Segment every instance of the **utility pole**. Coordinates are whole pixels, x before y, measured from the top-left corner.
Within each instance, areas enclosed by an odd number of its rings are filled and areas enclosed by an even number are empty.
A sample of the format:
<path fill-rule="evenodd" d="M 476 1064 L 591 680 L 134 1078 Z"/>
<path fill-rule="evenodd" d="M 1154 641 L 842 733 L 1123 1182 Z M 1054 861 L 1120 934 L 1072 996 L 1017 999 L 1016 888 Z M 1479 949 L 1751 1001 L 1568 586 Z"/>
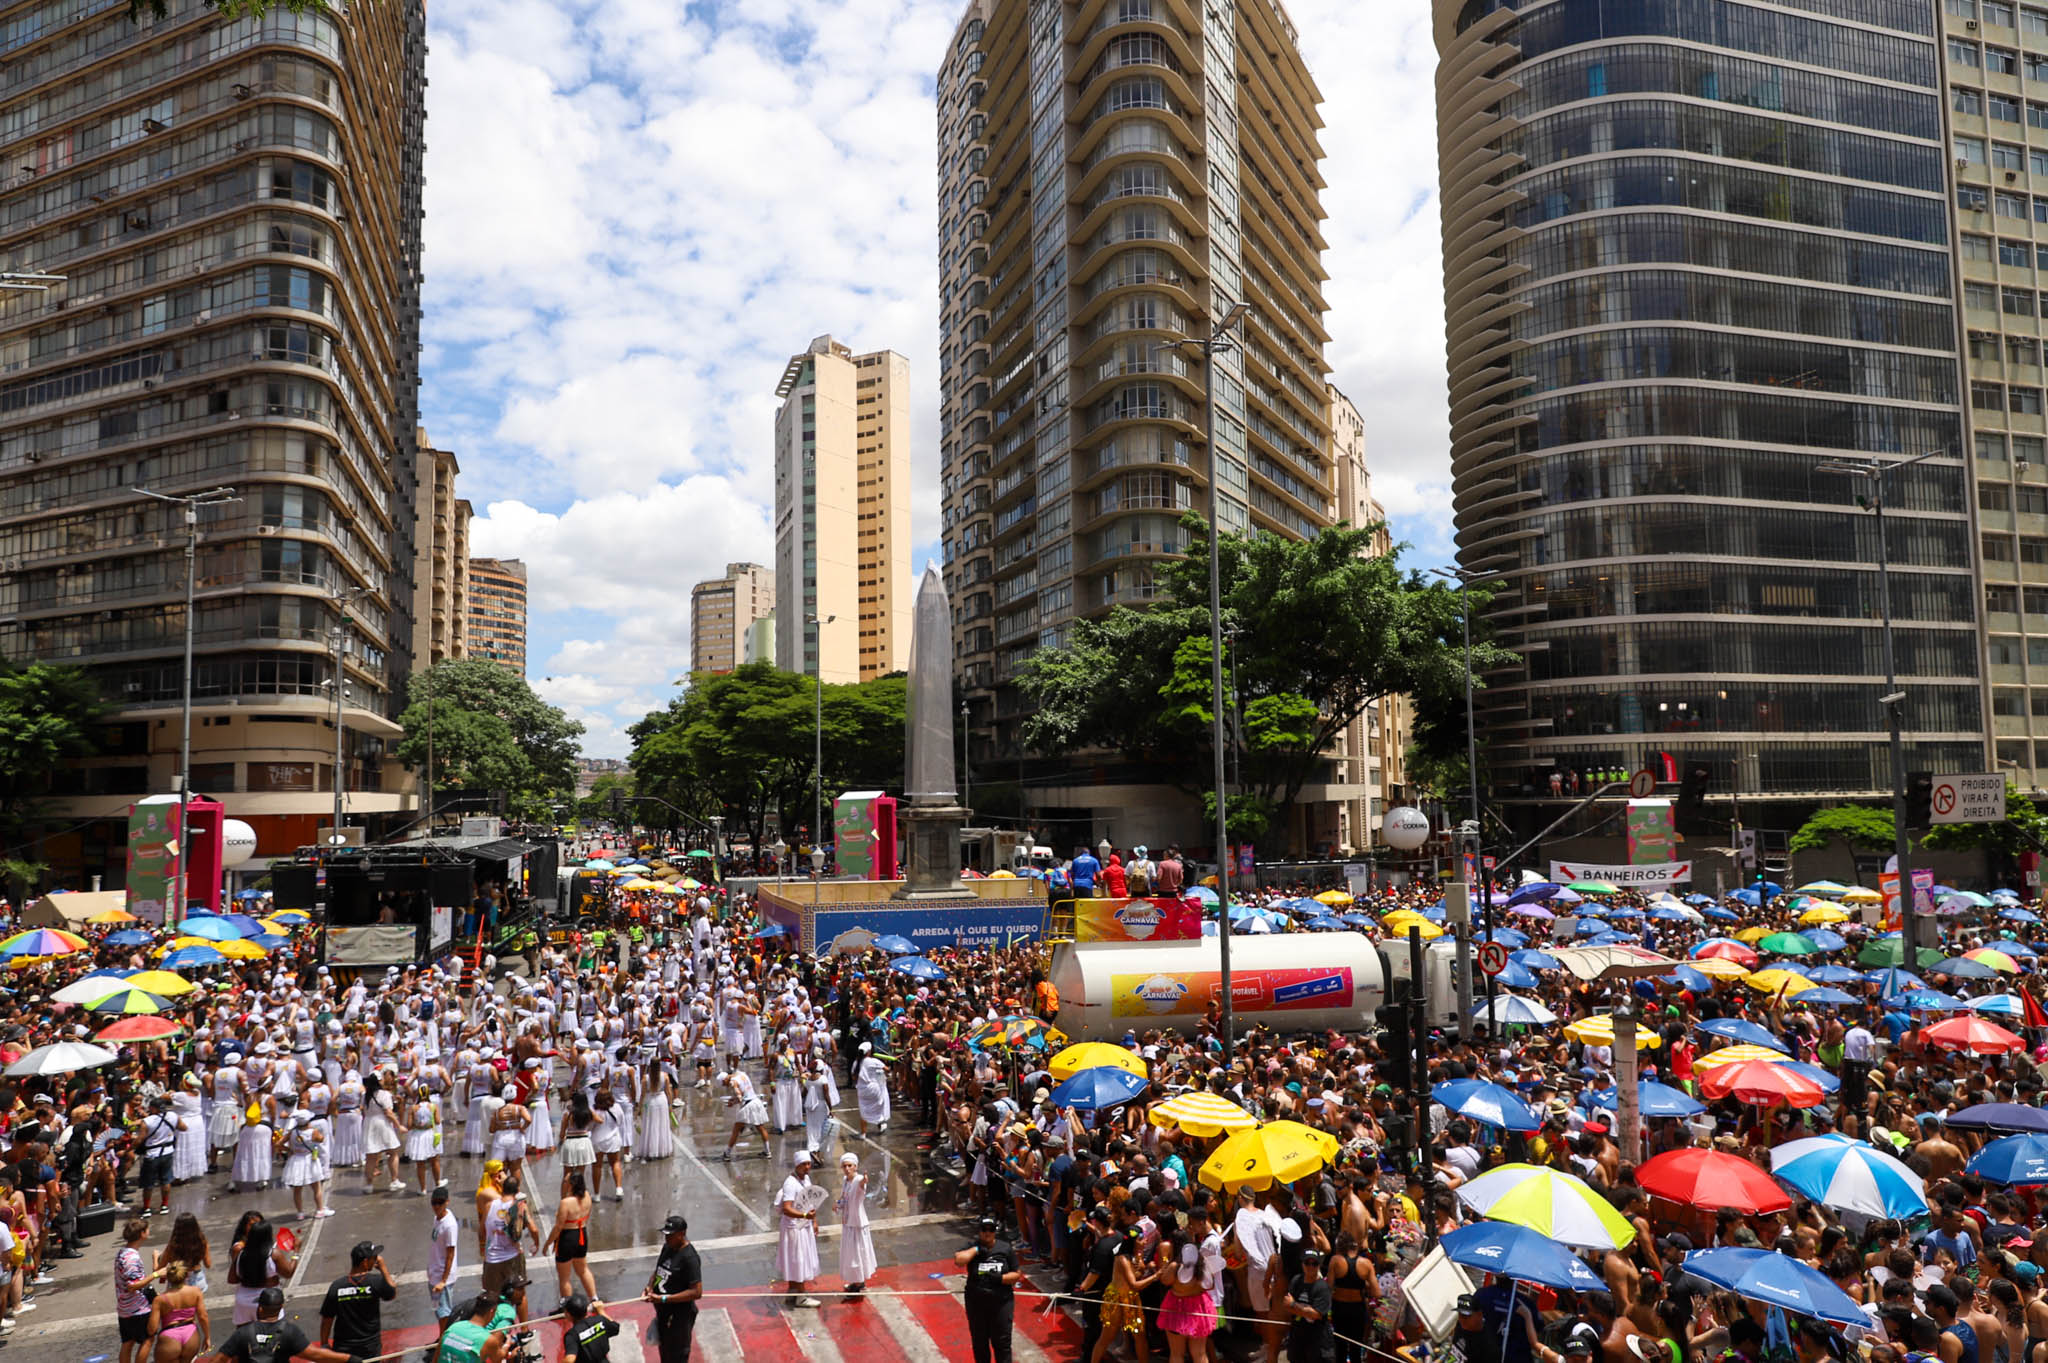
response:
<path fill-rule="evenodd" d="M 1230 947 L 1232 934 L 1229 913 L 1229 851 L 1226 811 L 1222 614 L 1220 579 L 1221 495 L 1220 458 L 1215 439 L 1215 358 L 1233 347 L 1230 335 L 1250 310 L 1249 303 L 1238 302 L 1213 326 L 1205 339 L 1182 338 L 1158 348 L 1199 347 L 1203 356 L 1204 424 L 1208 485 L 1208 559 L 1212 692 L 1212 777 L 1217 875 L 1221 1052 L 1226 1067 L 1233 1058 L 1233 981 Z"/>
<path fill-rule="evenodd" d="M 814 821 L 812 833 L 814 848 L 823 845 L 822 725 L 822 640 L 823 626 L 836 621 L 836 614 L 820 617 L 814 614 L 805 616 L 806 623 L 815 628 L 816 661 L 814 667 L 814 740 Z"/>
<path fill-rule="evenodd" d="M 184 629 L 182 669 L 180 753 L 178 779 L 178 852 L 170 902 L 166 905 L 165 926 L 174 926 L 185 918 L 189 889 L 187 858 L 190 847 L 188 817 L 190 799 L 191 727 L 194 663 L 196 577 L 196 552 L 200 538 L 200 508 L 219 506 L 241 501 L 233 487 L 219 486 L 196 494 L 170 495 L 139 487 L 133 490 L 139 495 L 180 506 L 186 531 L 185 560 Z M 0 275 L 0 284 L 9 287 L 41 287 L 11 283 L 15 276 Z M 50 280 L 56 276 L 36 276 Z"/>

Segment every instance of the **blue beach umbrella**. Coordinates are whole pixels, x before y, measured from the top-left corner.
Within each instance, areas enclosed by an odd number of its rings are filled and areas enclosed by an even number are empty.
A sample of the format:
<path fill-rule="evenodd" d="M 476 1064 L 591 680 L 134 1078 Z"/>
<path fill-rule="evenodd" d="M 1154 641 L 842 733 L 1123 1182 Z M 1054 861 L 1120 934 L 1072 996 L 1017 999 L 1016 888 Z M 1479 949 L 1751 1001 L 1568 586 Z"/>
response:
<path fill-rule="evenodd" d="M 778 938 L 788 935 L 789 930 L 786 925 L 778 922 L 772 922 L 765 925 L 751 935 L 757 940 Z"/>
<path fill-rule="evenodd" d="M 2004 1016 L 2020 1016 L 2024 1010 L 2023 1003 L 2017 995 L 2007 993 L 1975 997 L 1965 1000 L 1966 1006 L 1972 1011 L 1980 1014 Z"/>
<path fill-rule="evenodd" d="M 1701 909 L 1702 915 L 1707 918 L 1717 921 L 1732 922 L 1740 921 L 1740 915 L 1734 911 L 1718 905 L 1711 905 Z"/>
<path fill-rule="evenodd" d="M 1840 951 L 1848 946 L 1847 940 L 1838 933 L 1825 927 L 1807 930 L 1803 935 L 1814 945 L 1824 952 Z"/>
<path fill-rule="evenodd" d="M 222 915 L 222 920 L 234 926 L 244 938 L 254 937 L 267 931 L 263 923 L 253 916 L 237 912 Z"/>
<path fill-rule="evenodd" d="M 180 932 L 184 935 L 202 938 L 214 941 L 239 940 L 244 934 L 225 918 L 211 915 L 196 917 L 188 917 L 180 926 Z"/>
<path fill-rule="evenodd" d="M 942 968 L 920 956 L 906 954 L 891 961 L 889 967 L 892 971 L 924 981 L 935 981 L 947 979 L 947 974 Z"/>
<path fill-rule="evenodd" d="M 1550 901 L 1566 888 L 1560 884 L 1552 882 L 1537 882 L 1521 886 L 1509 895 L 1507 902 L 1510 906 Z"/>
<path fill-rule="evenodd" d="M 1830 964 L 1800 972 L 1817 984 L 1834 985 L 1865 982 L 1866 978 L 1865 972 L 1847 966 L 1836 964 Z"/>
<path fill-rule="evenodd" d="M 1318 918 L 1309 920 L 1305 925 L 1309 931 L 1346 931 L 1350 930 L 1347 924 L 1337 917 L 1326 915 Z"/>
<path fill-rule="evenodd" d="M 1791 1141 L 1771 1151 L 1771 1173 L 1782 1183 L 1823 1206 L 1870 1217 L 1908 1219 L 1928 1211 L 1923 1180 L 1892 1155 L 1885 1154 L 1866 1143 L 1827 1137 Z"/>
<path fill-rule="evenodd" d="M 173 971 L 222 964 L 227 958 L 212 947 L 193 945 L 168 953 L 159 963 L 160 968 Z"/>
<path fill-rule="evenodd" d="M 2040 1186 L 2048 1183 L 2048 1137 L 2037 1132 L 2006 1136 L 1990 1142 L 1977 1152 L 1966 1165 L 1967 1172 L 2004 1186 Z"/>
<path fill-rule="evenodd" d="M 1540 987 L 1541 979 L 1529 968 L 1511 960 L 1495 978 L 1495 983 L 1503 988 L 1516 989 L 1534 989 Z"/>
<path fill-rule="evenodd" d="M 1807 1062 L 1789 1060 L 1775 1063 L 1781 1068 L 1787 1069 L 1803 1075 L 1818 1085 L 1824 1093 L 1832 1094 L 1840 1090 L 1841 1082 L 1838 1076 L 1821 1066 Z"/>
<path fill-rule="evenodd" d="M 266 932 L 244 939 L 267 952 L 275 950 L 288 944 L 290 939 L 284 935 Z"/>
<path fill-rule="evenodd" d="M 1097 1066 L 1080 1070 L 1053 1090 L 1049 1098 L 1056 1108 L 1072 1107 L 1082 1110 L 1098 1110 L 1128 1103 L 1148 1089 L 1148 1080 L 1119 1066 Z"/>
<path fill-rule="evenodd" d="M 1844 1327 L 1868 1328 L 1870 1319 L 1857 1302 L 1823 1274 L 1799 1260 L 1762 1249 L 1723 1247 L 1690 1252 L 1683 1260 L 1683 1270 L 1740 1296 L 1799 1315 L 1813 1317 Z"/>
<path fill-rule="evenodd" d="M 1432 1090 L 1433 1097 L 1449 1111 L 1485 1125 L 1511 1131 L 1530 1133 L 1540 1129 L 1542 1121 L 1513 1091 L 1500 1085 L 1477 1079 L 1460 1079 L 1438 1084 Z"/>
<path fill-rule="evenodd" d="M 1715 1018 L 1697 1024 L 1695 1030 L 1730 1042 L 1762 1046 L 1788 1055 L 1792 1053 L 1790 1046 L 1769 1030 L 1754 1022 L 1737 1018 Z"/>
<path fill-rule="evenodd" d="M 104 939 L 105 945 L 118 946 L 147 945 L 154 940 L 154 934 L 144 929 L 131 928 L 114 932 Z"/>
<path fill-rule="evenodd" d="M 1474 934 L 1474 941 L 1494 940 L 1511 949 L 1523 947 L 1529 940 L 1527 934 L 1511 927 L 1497 926 L 1489 932 L 1481 931 Z"/>
<path fill-rule="evenodd" d="M 1510 952 L 1510 961 L 1533 970 L 1549 969 L 1553 970 L 1562 968 L 1562 964 L 1554 957 L 1539 949 L 1524 949 Z"/>
<path fill-rule="evenodd" d="M 1501 1221 L 1482 1221 L 1445 1233 L 1440 1242 L 1445 1254 L 1452 1262 L 1517 1282 L 1527 1282 L 1566 1291 L 1603 1291 L 1606 1282 L 1565 1246 L 1547 1236 L 1523 1226 Z"/>
<path fill-rule="evenodd" d="M 1948 1117 L 1944 1123 L 1952 1127 L 1994 1131 L 2048 1133 L 2048 1110 L 2015 1103 L 1989 1103 L 1973 1105 L 1959 1110 Z"/>
<path fill-rule="evenodd" d="M 890 955 L 905 955 L 919 953 L 919 947 L 900 935 L 886 934 L 878 937 L 870 944 L 872 948 L 881 950 Z"/>
<path fill-rule="evenodd" d="M 1870 971 L 1865 976 L 1866 980 L 1879 984 L 1881 997 L 1888 1000 L 1912 990 L 1924 987 L 1924 981 L 1911 971 L 1896 967 Z"/>
<path fill-rule="evenodd" d="M 1796 1004 L 1812 1006 L 1838 1006 L 1855 1004 L 1860 1000 L 1842 990 L 1823 986 L 1808 990 L 1802 990 L 1792 996 L 1792 1001 Z"/>
<path fill-rule="evenodd" d="M 1706 991 L 1712 988 L 1713 980 L 1690 965 L 1680 964 L 1670 975 L 1658 977 L 1661 982 L 1678 986 L 1697 993 Z"/>
<path fill-rule="evenodd" d="M 1205 905 L 1213 905 L 1219 902 L 1215 891 L 1205 886 L 1196 886 L 1183 892 L 1185 897 L 1194 899 Z"/>
<path fill-rule="evenodd" d="M 2039 915 L 2026 909 L 2014 906 L 2002 909 L 1999 915 L 2002 920 L 2024 923 L 2037 923 L 2041 921 Z"/>
<path fill-rule="evenodd" d="M 1650 918 L 1657 921 L 1670 921 L 1691 922 L 1693 917 L 1682 909 L 1669 906 L 1659 906 L 1651 910 L 1649 914 Z"/>
<path fill-rule="evenodd" d="M 1645 1118 L 1677 1118 L 1695 1115 L 1705 1110 L 1705 1105 L 1680 1089 L 1653 1081 L 1639 1080 L 1638 1085 L 1639 1112 Z M 1614 1108 L 1618 1106 L 1618 1091 L 1611 1087 L 1600 1091 L 1581 1091 L 1582 1106 Z"/>
<path fill-rule="evenodd" d="M 1899 1000 L 1908 1011 L 1919 1012 L 1958 1012 L 1967 1010 L 1967 1005 L 1956 996 L 1932 989 L 1916 989 L 1899 996 Z"/>

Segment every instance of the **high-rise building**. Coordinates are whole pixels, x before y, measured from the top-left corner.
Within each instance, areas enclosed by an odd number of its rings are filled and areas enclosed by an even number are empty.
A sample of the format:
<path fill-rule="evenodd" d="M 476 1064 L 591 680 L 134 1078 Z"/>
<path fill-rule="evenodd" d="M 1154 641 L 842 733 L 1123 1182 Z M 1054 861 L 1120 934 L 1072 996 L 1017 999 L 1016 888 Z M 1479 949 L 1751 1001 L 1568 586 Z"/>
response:
<path fill-rule="evenodd" d="M 767 662 L 771 664 L 775 663 L 775 613 L 772 609 L 751 624 L 744 636 L 741 663 Z"/>
<path fill-rule="evenodd" d="M 469 527 L 474 514 L 470 503 L 454 494 L 460 463 L 452 452 L 434 448 L 422 429 L 415 440 L 419 451 L 414 569 L 416 596 L 412 643 L 412 670 L 424 670 L 441 661 L 464 658 L 463 631 L 468 599 Z"/>
<path fill-rule="evenodd" d="M 2044 444 L 2041 318 L 2048 317 L 2048 299 L 2035 288 L 2048 268 L 2048 109 L 2048 7 L 1987 0 L 1944 0 L 1940 47 L 1949 111 L 1969 403 L 1966 413 L 1975 473 L 1994 762 L 2024 788 L 2039 789 L 2048 781 L 2048 444 Z"/>
<path fill-rule="evenodd" d="M 1979 658 L 1975 482 L 1961 389 L 1939 8 L 1919 0 L 1803 0 L 1792 8 L 1725 0 L 1687 4 L 1434 0 L 1454 504 L 1461 566 L 1490 578 L 1494 631 L 1527 661 L 1479 693 L 1491 784 L 1508 800 L 1581 791 L 1600 773 L 1654 767 L 1659 752 L 1710 771 L 1710 796 L 1802 802 L 1890 790 L 1876 519 L 1859 504 L 1873 489 L 1843 461 L 1920 462 L 1886 473 L 1886 535 L 1907 768 L 1977 770 L 1986 759 Z M 2001 206 L 1978 225 L 2028 235 L 2028 214 Z M 2014 412 L 2014 427 L 2040 431 L 2039 415 Z M 2017 276 L 2032 264 L 1970 269 Z M 2001 305 L 2035 310 L 2031 290 Z"/>
<path fill-rule="evenodd" d="M 745 655 L 750 632 L 759 621 L 773 614 L 776 574 L 761 565 L 749 563 L 727 563 L 724 576 L 699 582 L 693 587 L 691 597 L 691 672 L 728 673 L 748 659 Z"/>
<path fill-rule="evenodd" d="M 468 573 L 469 609 L 463 626 L 466 656 L 496 661 L 524 676 L 526 667 L 528 576 L 525 563 L 516 559 L 471 558 Z"/>
<path fill-rule="evenodd" d="M 775 391 L 781 400 L 775 427 L 776 564 L 774 569 L 777 667 L 820 676 L 827 684 L 860 681 L 907 669 L 914 584 L 910 576 L 909 376 L 907 359 L 891 350 L 857 354 L 828 335 L 815 338 L 805 352 L 792 356 Z"/>
<path fill-rule="evenodd" d="M 1331 523 L 1333 489 L 1323 324 L 1319 92 L 1303 61 L 1294 28 L 1278 0 L 1093 0 L 970 0 L 938 74 L 941 414 L 944 573 L 957 614 L 956 653 L 976 764 L 1013 760 L 1025 705 L 1013 682 L 1026 658 L 1067 641 L 1073 620 L 1154 599 L 1158 563 L 1185 548 L 1179 517 L 1207 505 L 1208 459 L 1203 449 L 1203 373 L 1199 355 L 1170 347 L 1247 306 L 1235 346 L 1216 356 L 1216 440 L 1222 529 L 1307 537 Z"/>
<path fill-rule="evenodd" d="M 114 709 L 100 755 L 69 771 L 58 812 L 69 825 L 43 849 L 56 877 L 102 872 L 119 885 L 119 820 L 133 797 L 178 789 L 186 589 L 184 508 L 139 494 L 186 496 L 226 487 L 234 497 L 198 515 L 191 785 L 256 827 L 262 857 L 310 843 L 333 809 L 335 629 L 343 631 L 347 816 L 376 834 L 399 817 L 405 779 L 386 753 L 412 653 L 425 34 L 422 0 L 225 20 L 199 0 L 172 0 L 161 19 L 123 0 L 30 0 L 0 5 L 0 270 L 61 276 L 45 289 L 0 292 L 0 654 L 89 666 Z"/>
<path fill-rule="evenodd" d="M 1410 704 L 1406 696 L 1394 694 L 1377 698 L 1342 731 L 1335 752 L 1339 766 L 1337 798 L 1320 812 L 1323 822 L 1312 841 L 1358 852 L 1375 842 L 1384 810 L 1406 799 L 1405 750 L 1409 737 Z M 1370 549 L 1374 555 L 1388 555 L 1394 548 L 1384 509 L 1373 494 L 1367 459 L 1364 420 L 1351 398 L 1332 387 L 1332 450 L 1337 486 L 1337 519 L 1354 527 L 1377 526 Z"/>

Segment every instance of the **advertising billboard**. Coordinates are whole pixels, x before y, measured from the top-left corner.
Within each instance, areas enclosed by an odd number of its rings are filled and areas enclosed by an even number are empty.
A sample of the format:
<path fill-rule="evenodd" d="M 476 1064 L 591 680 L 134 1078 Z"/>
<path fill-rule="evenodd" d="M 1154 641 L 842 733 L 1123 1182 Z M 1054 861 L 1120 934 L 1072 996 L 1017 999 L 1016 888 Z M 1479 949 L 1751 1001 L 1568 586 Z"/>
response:
<path fill-rule="evenodd" d="M 1143 942 L 1192 941 L 1201 938 L 1201 904 L 1193 899 L 1168 898 L 1080 899 L 1074 901 L 1076 942 Z"/>
<path fill-rule="evenodd" d="M 129 912 L 150 924 L 164 924 L 177 876 L 180 851 L 180 807 L 176 796 L 159 796 L 137 801 L 131 808 L 128 832 L 126 885 Z"/>
<path fill-rule="evenodd" d="M 1233 1007 L 1242 1012 L 1314 1010 L 1349 1004 L 1354 988 L 1350 966 L 1234 970 L 1232 981 Z M 1147 973 L 1121 973 L 1111 975 L 1112 1015 L 1118 1017 L 1154 1017 L 1203 1014 L 1221 992 L 1220 971 L 1158 971 Z"/>
<path fill-rule="evenodd" d="M 812 915 L 812 943 L 830 943 L 843 932 L 860 926 L 878 934 L 903 936 L 921 949 L 936 947 L 991 947 L 1038 939 L 1043 934 L 1045 905 L 1033 899 L 968 903 L 917 908 L 852 908 L 840 910 L 821 908 Z"/>

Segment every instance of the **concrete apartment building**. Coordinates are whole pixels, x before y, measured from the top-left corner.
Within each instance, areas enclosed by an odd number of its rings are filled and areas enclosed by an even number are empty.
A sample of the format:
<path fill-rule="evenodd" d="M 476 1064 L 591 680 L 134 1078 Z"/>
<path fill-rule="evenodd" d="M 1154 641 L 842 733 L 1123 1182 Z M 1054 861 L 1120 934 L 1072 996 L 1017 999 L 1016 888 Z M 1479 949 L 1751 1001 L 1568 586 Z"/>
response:
<path fill-rule="evenodd" d="M 470 502 L 455 495 L 460 463 L 452 452 L 434 448 L 423 429 L 416 435 L 419 455 L 414 572 L 417 593 L 412 645 L 412 669 L 424 670 L 439 662 L 466 657 L 463 634 L 468 605 L 469 528 L 474 515 Z"/>
<path fill-rule="evenodd" d="M 1333 522 L 1336 489 L 1325 359 L 1319 96 L 1284 8 L 1273 0 L 971 0 L 938 74 L 943 564 L 957 617 L 956 648 L 975 770 L 1017 772 L 1033 806 L 1065 828 L 1106 830 L 1121 842 L 1193 836 L 1200 812 L 1177 807 L 1143 771 L 1096 762 L 1088 779 L 1020 753 L 1017 731 L 1026 706 L 1013 681 L 1024 659 L 1067 640 L 1073 620 L 1154 599 L 1158 563 L 1183 551 L 1179 516 L 1208 505 L 1201 360 L 1161 346 L 1201 334 L 1241 302 L 1249 308 L 1234 348 L 1218 356 L 1217 448 L 1223 529 L 1308 537 Z M 1346 798 L 1334 787 L 1309 791 L 1306 803 Z"/>
<path fill-rule="evenodd" d="M 1492 625 L 1525 666 L 1490 678 L 1480 702 L 1492 786 L 1510 804 L 1549 799 L 1553 772 L 1567 797 L 1601 770 L 1640 769 L 1662 752 L 1709 768 L 1722 819 L 1738 795 L 1746 822 L 1785 827 L 1810 803 L 1890 790 L 1878 584 L 1880 545 L 1865 478 L 1834 469 L 1843 459 L 1925 460 L 1886 476 L 1888 545 L 1907 769 L 1983 770 L 1987 761 L 1979 618 L 1990 619 L 2002 677 L 2027 680 L 2028 596 L 2048 615 L 2048 565 L 2048 495 L 2038 461 L 2041 397 L 2032 233 L 2048 199 L 2027 200 L 2029 136 L 2048 154 L 2048 104 L 2020 106 L 2027 42 L 2048 50 L 2048 10 L 2023 34 L 2000 4 L 1994 43 L 1983 19 L 1914 0 L 1811 0 L 1794 10 L 1763 5 L 1628 7 L 1577 0 L 1521 10 L 1497 0 L 1435 0 L 1454 505 L 1462 567 L 1493 575 Z M 2013 553 L 1989 586 L 1978 584 L 1979 507 L 2002 499 L 1980 528 Z M 1956 259 L 1956 198 L 1965 230 L 2010 260 Z M 1954 172 L 1982 146 L 1994 96 L 2006 149 Z M 1965 403 L 1956 294 L 1960 276 L 1973 382 Z M 2011 716 L 2016 759 L 2030 717 Z"/>
<path fill-rule="evenodd" d="M 828 335 L 815 338 L 805 352 L 792 356 L 778 384 L 774 451 L 776 531 L 775 590 L 775 661 L 779 669 L 819 675 L 826 683 L 851 683 L 907 669 L 914 584 L 910 576 L 909 383 L 907 359 L 891 350 L 858 354 Z"/>
<path fill-rule="evenodd" d="M 468 567 L 469 606 L 464 625 L 466 656 L 496 661 L 524 676 L 526 670 L 528 585 L 526 564 L 516 559 L 472 558 Z"/>
<path fill-rule="evenodd" d="M 0 653 L 88 666 L 114 708 L 99 755 L 69 773 L 54 811 L 69 827 L 41 847 L 54 884 L 121 883 L 125 810 L 136 796 L 177 790 L 185 628 L 185 512 L 136 490 L 183 496 L 229 487 L 235 500 L 204 509 L 198 521 L 191 785 L 255 827 L 263 857 L 308 844 L 331 815 L 336 629 L 343 634 L 346 815 L 374 835 L 401 819 L 411 782 L 387 754 L 413 650 L 424 36 L 421 0 L 225 21 L 197 0 L 172 0 L 167 18 L 132 14 L 128 0 L 20 0 L 0 8 L 0 270 L 63 276 L 43 290 L 0 291 Z"/>
<path fill-rule="evenodd" d="M 757 623 L 773 615 L 775 595 L 775 574 L 760 564 L 729 563 L 723 576 L 696 583 L 691 592 L 691 672 L 726 674 L 747 660 L 748 635 Z"/>
<path fill-rule="evenodd" d="M 1335 754 L 1338 760 L 1337 783 L 1359 791 L 1349 798 L 1325 803 L 1318 810 L 1320 821 L 1312 841 L 1359 851 L 1377 841 L 1383 811 L 1408 799 L 1404 754 L 1410 735 L 1410 702 L 1399 694 L 1377 698 L 1342 733 Z M 1337 478 L 1336 519 L 1354 527 L 1378 525 L 1370 551 L 1380 557 L 1392 552 L 1393 540 L 1385 524 L 1387 513 L 1372 493 L 1363 417 L 1351 399 L 1332 386 L 1332 452 Z"/>

